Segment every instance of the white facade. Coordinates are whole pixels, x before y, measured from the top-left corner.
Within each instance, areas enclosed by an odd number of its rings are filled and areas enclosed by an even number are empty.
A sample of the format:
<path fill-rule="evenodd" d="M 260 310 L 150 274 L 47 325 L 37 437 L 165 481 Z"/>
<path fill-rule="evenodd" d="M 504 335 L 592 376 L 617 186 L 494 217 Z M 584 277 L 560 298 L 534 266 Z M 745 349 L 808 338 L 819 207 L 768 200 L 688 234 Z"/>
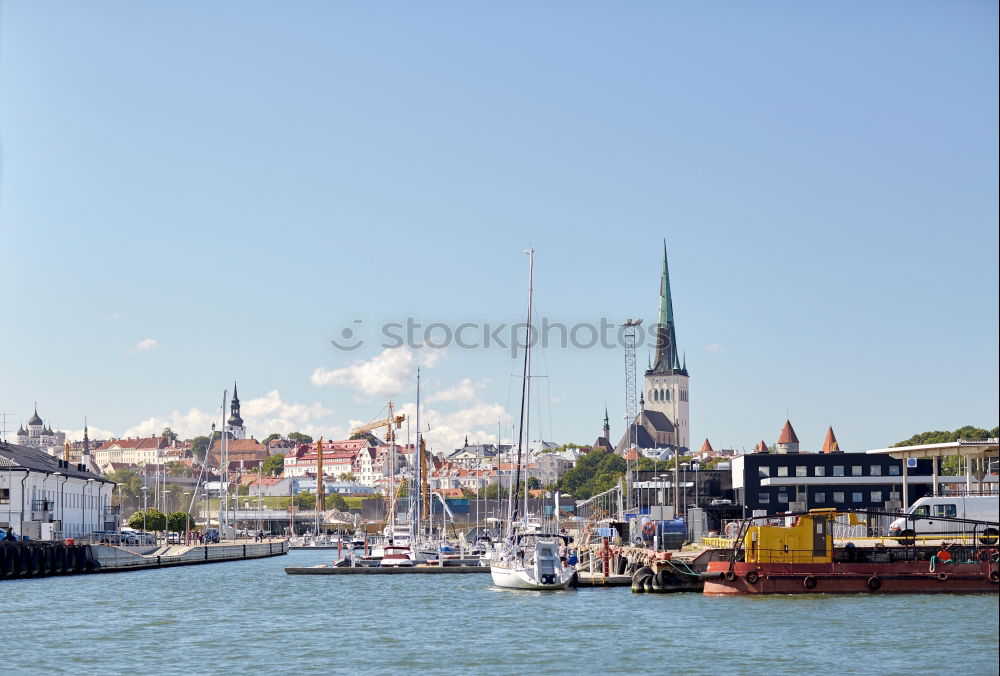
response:
<path fill-rule="evenodd" d="M 662 412 L 674 424 L 677 436 L 677 445 L 686 448 L 690 448 L 689 418 L 689 395 L 688 388 L 689 376 L 678 373 L 670 374 L 646 373 L 645 378 L 645 409 Z"/>
<path fill-rule="evenodd" d="M 17 453 L 9 454 L 10 446 L 1 446 L 0 451 L 0 528 L 11 527 L 17 535 L 26 535 L 36 540 L 51 532 L 54 537 L 81 537 L 96 530 L 115 529 L 117 516 L 112 513 L 111 499 L 115 484 L 72 465 L 53 458 L 51 467 L 42 468 L 35 458 L 21 464 Z"/>

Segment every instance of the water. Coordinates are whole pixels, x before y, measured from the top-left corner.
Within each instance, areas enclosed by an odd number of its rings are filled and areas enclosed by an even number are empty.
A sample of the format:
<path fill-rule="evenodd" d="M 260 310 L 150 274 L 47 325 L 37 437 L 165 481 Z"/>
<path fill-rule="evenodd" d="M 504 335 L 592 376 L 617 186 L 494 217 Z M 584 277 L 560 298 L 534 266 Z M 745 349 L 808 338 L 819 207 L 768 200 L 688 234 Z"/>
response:
<path fill-rule="evenodd" d="M 269 559 L 114 574 L 0 582 L 0 632 L 5 640 L 0 673 L 94 673 L 219 674 L 229 672 L 290 673 L 426 673 L 583 674 L 628 672 L 702 674 L 801 674 L 814 671 L 861 674 L 997 673 L 1000 606 L 997 595 L 951 596 L 879 595 L 718 598 L 699 595 L 634 595 L 626 588 L 540 593 L 494 589 L 488 575 L 422 576 L 287 576 L 282 568 L 328 561 L 335 552 L 297 552 Z"/>

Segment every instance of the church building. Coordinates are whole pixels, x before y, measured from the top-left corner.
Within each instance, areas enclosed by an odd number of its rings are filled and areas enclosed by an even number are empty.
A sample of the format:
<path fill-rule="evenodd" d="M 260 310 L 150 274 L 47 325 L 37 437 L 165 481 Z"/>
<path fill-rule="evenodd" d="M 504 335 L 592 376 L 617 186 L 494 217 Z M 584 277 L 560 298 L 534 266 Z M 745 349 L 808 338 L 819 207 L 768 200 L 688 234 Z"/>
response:
<path fill-rule="evenodd" d="M 671 294 L 666 245 L 664 245 L 660 285 L 659 315 L 655 330 L 656 341 L 655 358 L 644 375 L 644 384 L 640 399 L 640 412 L 614 449 L 617 454 L 623 455 L 633 446 L 640 450 L 669 449 L 686 453 L 690 447 L 689 416 L 689 374 L 685 362 L 679 356 Z"/>

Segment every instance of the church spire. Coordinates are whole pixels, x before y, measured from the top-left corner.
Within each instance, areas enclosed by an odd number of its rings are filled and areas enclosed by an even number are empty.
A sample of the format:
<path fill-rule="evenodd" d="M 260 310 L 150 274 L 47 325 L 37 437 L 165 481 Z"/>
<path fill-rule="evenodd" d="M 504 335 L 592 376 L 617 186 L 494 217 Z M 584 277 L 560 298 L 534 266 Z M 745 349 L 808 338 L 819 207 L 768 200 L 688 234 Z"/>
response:
<path fill-rule="evenodd" d="M 234 385 L 233 396 L 231 402 L 231 416 L 227 422 L 228 426 L 235 428 L 243 427 L 243 420 L 240 414 L 240 403 L 237 392 L 236 382 L 234 380 Z"/>
<path fill-rule="evenodd" d="M 678 354 L 674 322 L 666 245 L 664 240 L 664 249 L 662 265 L 660 289 L 659 316 L 656 331 L 657 338 L 655 362 L 650 370 L 659 374 L 671 374 L 678 373 L 686 375 L 686 369 L 682 364 Z"/>

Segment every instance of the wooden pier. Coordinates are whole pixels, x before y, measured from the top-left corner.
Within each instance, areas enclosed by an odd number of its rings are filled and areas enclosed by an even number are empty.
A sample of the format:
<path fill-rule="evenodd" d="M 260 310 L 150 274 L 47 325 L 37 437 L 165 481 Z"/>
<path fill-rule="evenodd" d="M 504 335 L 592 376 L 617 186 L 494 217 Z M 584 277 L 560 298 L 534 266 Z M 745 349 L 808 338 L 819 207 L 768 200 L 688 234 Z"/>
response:
<path fill-rule="evenodd" d="M 346 566 L 338 567 L 322 565 L 307 567 L 286 567 L 285 572 L 290 575 L 386 575 L 409 574 L 477 574 L 490 573 L 490 566 L 410 566 L 384 567 L 368 567 L 364 566 L 350 567 Z"/>

